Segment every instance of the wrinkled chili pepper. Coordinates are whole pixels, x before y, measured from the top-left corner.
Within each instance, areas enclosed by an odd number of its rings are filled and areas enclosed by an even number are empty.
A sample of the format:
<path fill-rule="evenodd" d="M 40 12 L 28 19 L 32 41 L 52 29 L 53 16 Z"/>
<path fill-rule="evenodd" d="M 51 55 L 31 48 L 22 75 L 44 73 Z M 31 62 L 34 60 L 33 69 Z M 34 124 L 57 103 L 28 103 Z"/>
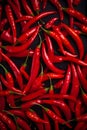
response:
<path fill-rule="evenodd" d="M 16 20 L 15 19 L 15 23 L 17 23 L 23 21 L 30 20 L 34 17 L 27 15 L 21 17 Z"/>
<path fill-rule="evenodd" d="M 54 66 L 52 62 L 50 60 L 47 54 L 46 49 L 44 43 L 42 43 L 42 57 L 46 65 L 49 69 L 55 73 L 60 73 L 60 74 L 64 73 L 64 70 L 62 70 Z"/>
<path fill-rule="evenodd" d="M 12 11 L 9 5 L 6 5 L 5 9 L 7 17 L 11 27 L 13 35 L 13 42 L 15 45 L 16 41 L 16 34 L 17 36 L 16 31 L 16 27 L 14 19 L 12 12 Z"/>
<path fill-rule="evenodd" d="M 11 118 L 8 117 L 7 114 L 3 113 L 5 112 L 0 112 L 0 120 L 4 122 L 10 129 L 16 130 L 16 127 L 14 123 Z"/>
<path fill-rule="evenodd" d="M 40 19 L 49 15 L 54 14 L 55 14 L 55 11 L 47 11 L 49 12 L 44 12 L 39 14 L 39 15 L 36 16 L 28 22 L 26 24 L 23 28 L 23 32 L 25 32 L 29 27 Z"/>
<path fill-rule="evenodd" d="M 8 63 L 12 70 L 14 74 L 19 85 L 22 90 L 23 88 L 23 82 L 21 74 L 17 67 L 10 58 L 6 56 L 3 52 L 0 52 L 0 53 L 7 63 Z"/>

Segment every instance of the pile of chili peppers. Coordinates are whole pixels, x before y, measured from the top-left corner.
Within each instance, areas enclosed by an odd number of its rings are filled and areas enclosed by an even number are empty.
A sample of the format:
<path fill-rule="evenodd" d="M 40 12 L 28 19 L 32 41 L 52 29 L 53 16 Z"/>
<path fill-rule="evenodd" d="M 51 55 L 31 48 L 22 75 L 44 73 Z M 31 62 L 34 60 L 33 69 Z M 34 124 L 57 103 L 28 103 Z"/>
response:
<path fill-rule="evenodd" d="M 78 10 L 79 5 L 84 2 L 81 0 L 19 0 L 8 0 L 6 1 L 0 0 L 0 130 L 8 130 L 6 129 L 14 130 L 64 130 L 68 129 L 77 130 L 87 130 L 87 48 L 85 48 L 84 40 L 87 36 L 87 16 Z"/>

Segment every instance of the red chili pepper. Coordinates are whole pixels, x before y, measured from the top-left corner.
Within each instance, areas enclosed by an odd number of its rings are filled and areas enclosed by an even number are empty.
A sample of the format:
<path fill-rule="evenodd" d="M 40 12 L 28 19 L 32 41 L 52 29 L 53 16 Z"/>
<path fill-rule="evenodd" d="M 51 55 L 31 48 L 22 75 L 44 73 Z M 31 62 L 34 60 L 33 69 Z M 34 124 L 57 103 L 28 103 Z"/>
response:
<path fill-rule="evenodd" d="M 73 9 L 73 0 L 67 0 L 68 6 L 68 7 Z M 72 16 L 70 16 L 70 27 L 73 28 L 74 22 L 74 20 Z"/>
<path fill-rule="evenodd" d="M 54 88 L 57 88 L 55 89 L 60 88 L 61 88 L 63 84 L 64 80 L 62 79 L 60 80 L 58 80 L 58 82 L 54 84 Z"/>
<path fill-rule="evenodd" d="M 58 100 L 60 101 L 51 99 L 49 100 L 42 100 L 43 103 L 47 103 L 48 104 L 57 106 L 61 111 L 63 111 L 64 114 L 67 120 L 70 120 L 71 118 L 71 113 L 70 109 L 67 104 L 62 101 Z"/>
<path fill-rule="evenodd" d="M 75 52 L 74 48 L 72 46 L 69 41 L 63 34 L 60 30 L 58 26 L 53 25 L 52 27 L 55 32 L 56 30 L 56 33 L 58 33 L 62 41 L 62 45 L 63 43 L 66 49 L 67 48 L 70 52 L 74 54 Z"/>
<path fill-rule="evenodd" d="M 2 98 L 0 95 L 0 111 L 4 110 L 5 108 L 5 99 L 2 95 Z M 4 90 L 2 88 L 2 86 L 1 81 L 0 83 L 0 91 Z"/>
<path fill-rule="evenodd" d="M 81 110 L 82 104 L 81 100 L 77 100 L 77 102 L 75 108 L 75 114 L 76 118 L 77 118 L 82 115 Z"/>
<path fill-rule="evenodd" d="M 3 90 L 1 91 L 0 92 L 0 96 L 7 96 L 11 94 L 21 94 L 10 90 Z"/>
<path fill-rule="evenodd" d="M 55 11 L 47 11 L 49 12 L 44 12 L 39 14 L 39 15 L 36 16 L 28 22 L 26 24 L 23 28 L 23 32 L 25 32 L 29 27 L 42 18 L 55 13 Z"/>
<path fill-rule="evenodd" d="M 53 121 L 58 121 L 58 123 L 62 124 L 66 121 L 65 120 L 59 117 L 51 110 L 50 109 L 39 104 L 39 106 L 41 106 L 45 111 L 52 120 L 53 118 Z M 70 128 L 71 128 L 70 124 L 66 122 L 67 123 L 66 126 Z"/>
<path fill-rule="evenodd" d="M 35 32 L 38 27 L 37 25 L 36 27 L 29 29 L 18 38 L 17 41 L 18 42 L 23 44 L 26 39 L 27 41 L 27 37 L 28 38 Z"/>
<path fill-rule="evenodd" d="M 1 64 L 0 65 L 3 69 L 4 69 L 7 82 L 12 86 L 14 86 L 14 83 L 13 78 L 10 72 Z"/>
<path fill-rule="evenodd" d="M 74 0 L 73 3 L 73 4 L 77 6 L 78 5 L 80 4 L 81 0 Z"/>
<path fill-rule="evenodd" d="M 3 31 L 5 26 L 7 22 L 7 19 L 5 17 L 0 23 L 0 32 L 2 32 Z"/>
<path fill-rule="evenodd" d="M 48 88 L 43 88 L 39 90 L 31 93 L 21 98 L 21 101 L 28 101 L 41 96 L 45 94 L 46 92 L 47 94 Z"/>
<path fill-rule="evenodd" d="M 44 124 L 44 129 L 47 130 L 51 130 L 51 127 L 49 119 L 46 113 L 42 110 L 43 114 L 43 116 L 44 120 L 48 122 L 47 124 Z"/>
<path fill-rule="evenodd" d="M 14 109 L 7 111 L 9 112 L 16 116 L 20 117 L 24 119 L 26 118 L 24 111 L 17 109 L 16 110 Z"/>
<path fill-rule="evenodd" d="M 15 45 L 16 41 L 16 27 L 14 19 L 12 12 L 12 11 L 9 5 L 6 5 L 5 9 L 8 20 L 12 30 L 13 36 L 13 42 Z"/>
<path fill-rule="evenodd" d="M 46 49 L 44 43 L 42 43 L 42 57 L 46 65 L 49 69 L 55 73 L 60 73 L 60 74 L 64 73 L 64 70 L 61 70 L 54 66 L 52 62 L 50 60 L 47 54 Z"/>
<path fill-rule="evenodd" d="M 53 0 L 55 1 L 51 0 L 50 1 L 57 9 L 60 16 L 60 18 L 61 22 L 64 18 L 64 16 L 61 4 L 60 3 L 58 0 Z"/>
<path fill-rule="evenodd" d="M 44 130 L 44 125 L 39 123 L 37 123 L 37 126 L 38 130 Z"/>
<path fill-rule="evenodd" d="M 66 56 L 56 56 L 54 55 L 51 61 L 54 63 L 67 61 L 75 63 L 78 65 L 85 66 L 87 66 L 87 63 L 83 62 L 83 61 L 78 59 L 74 57 L 68 56 L 64 57 Z"/>
<path fill-rule="evenodd" d="M 43 0 L 42 2 L 43 2 L 42 8 L 45 9 L 47 5 L 47 0 Z"/>
<path fill-rule="evenodd" d="M 0 54 L 0 63 L 2 60 L 2 56 Z M 2 46 L 2 41 L 0 41 L 0 46 Z M 0 49 L 0 53 L 2 51 L 1 47 Z"/>
<path fill-rule="evenodd" d="M 41 95 L 40 99 L 48 99 L 46 98 L 55 99 L 66 99 L 71 101 L 76 102 L 76 98 L 73 98 L 75 97 L 70 95 L 64 94 L 51 94 L 53 95 L 49 94 L 47 94 L 42 96 Z"/>
<path fill-rule="evenodd" d="M 23 21 L 30 20 L 34 17 L 27 15 L 21 17 L 16 20 L 15 19 L 15 23 L 17 23 Z"/>
<path fill-rule="evenodd" d="M 4 122 L 11 130 L 16 130 L 16 127 L 14 123 L 11 118 L 8 117 L 7 114 L 3 113 L 5 112 L 0 112 L 0 120 Z"/>
<path fill-rule="evenodd" d="M 22 13 L 18 10 L 17 6 L 10 0 L 8 0 L 8 2 L 10 5 L 15 14 L 18 19 L 21 17 L 22 17 Z M 21 21 L 21 26 L 23 27 L 26 23 L 24 20 L 22 23 Z"/>
<path fill-rule="evenodd" d="M 79 79 L 83 89 L 87 92 L 87 86 L 86 88 L 87 84 L 87 81 L 84 76 L 81 70 L 80 66 L 77 65 L 76 67 Z"/>
<path fill-rule="evenodd" d="M 0 129 L 3 130 L 7 130 L 7 129 L 4 123 L 0 120 Z"/>
<path fill-rule="evenodd" d="M 40 5 L 39 0 L 32 0 L 34 1 L 31 0 L 31 3 L 34 11 L 38 14 L 39 14 L 40 9 Z"/>
<path fill-rule="evenodd" d="M 87 33 L 87 26 L 78 22 L 74 22 L 74 26 L 75 25 L 80 28 L 83 33 Z"/>
<path fill-rule="evenodd" d="M 47 49 L 47 51 L 49 58 L 53 58 L 52 57 L 54 53 L 54 50 L 51 39 L 50 38 L 45 32 L 44 34 L 45 38 L 48 51 Z"/>
<path fill-rule="evenodd" d="M 23 88 L 23 82 L 21 74 L 17 67 L 13 62 L 10 58 L 9 60 L 9 56 L 8 58 L 3 52 L 0 52 L 0 53 L 7 63 L 8 63 L 12 70 L 14 74 L 19 85 L 22 90 Z"/>
<path fill-rule="evenodd" d="M 86 94 L 82 88 L 81 86 L 80 89 L 81 87 L 82 99 L 85 105 L 87 106 L 87 92 Z"/>
<path fill-rule="evenodd" d="M 54 31 L 46 30 L 43 28 L 41 29 L 54 39 L 57 43 L 61 52 L 65 55 L 65 52 L 63 46 L 62 41 L 58 34 L 59 33 L 57 33 Z"/>
<path fill-rule="evenodd" d="M 24 74 L 24 77 L 28 80 L 29 80 L 29 76 L 25 69 L 26 69 L 27 65 L 27 62 L 29 54 L 28 54 L 25 61 L 20 68 L 20 72 L 21 72 L 23 76 Z"/>
<path fill-rule="evenodd" d="M 36 30 L 33 35 L 34 36 L 32 36 L 26 41 L 25 42 L 23 45 L 17 46 L 7 46 L 9 45 L 5 46 L 2 46 L 2 48 L 3 48 L 7 51 L 11 53 L 18 53 L 23 51 L 27 49 L 32 43 L 35 39 L 39 31 L 39 25 Z"/>
<path fill-rule="evenodd" d="M 1 34 L 1 39 L 12 44 L 13 42 L 12 41 L 12 37 L 9 33 L 8 31 L 10 30 L 4 30 Z"/>
<path fill-rule="evenodd" d="M 87 79 L 87 67 L 82 67 L 82 72 L 85 78 Z M 87 54 L 84 56 L 84 60 L 83 61 L 87 63 Z"/>
<path fill-rule="evenodd" d="M 70 8 L 63 8 L 64 11 L 78 20 L 85 24 L 87 24 L 87 19 L 85 15 L 78 11 L 74 9 Z"/>
<path fill-rule="evenodd" d="M 26 57 L 29 53 L 29 57 L 30 55 L 32 57 L 34 53 L 34 51 L 30 49 L 27 49 L 23 51 L 18 53 L 7 53 L 5 54 L 9 57 L 16 57 L 21 58 Z"/>
<path fill-rule="evenodd" d="M 16 106 L 15 101 L 15 96 L 13 95 L 8 95 L 6 98 L 6 100 L 9 106 L 14 107 Z"/>
<path fill-rule="evenodd" d="M 68 66 L 65 78 L 63 82 L 63 85 L 61 87 L 60 94 L 67 94 L 67 90 L 68 91 L 71 79 L 71 68 L 69 64 Z"/>
<path fill-rule="evenodd" d="M 52 20 L 50 20 L 46 23 L 45 28 L 49 29 L 49 28 L 53 27 L 51 26 L 55 24 L 53 23 L 59 19 L 56 17 L 53 18 L 50 19 Z"/>
<path fill-rule="evenodd" d="M 73 97 L 77 98 L 79 93 L 80 85 L 77 72 L 74 64 L 71 64 L 72 78 L 71 84 L 72 82 L 71 88 L 70 95 L 75 96 Z M 69 102 L 71 110 L 74 111 L 75 109 L 75 104 L 73 102 Z"/>
<path fill-rule="evenodd" d="M 19 127 L 20 126 L 22 129 L 31 130 L 30 126 L 29 125 L 26 121 L 19 117 L 16 117 L 16 121 Z"/>
<path fill-rule="evenodd" d="M 26 0 L 22 0 L 22 4 L 25 10 L 28 15 L 34 16 L 34 14 L 33 13 Z"/>
<path fill-rule="evenodd" d="M 47 121 L 43 120 L 38 116 L 34 110 L 30 109 L 25 112 L 27 117 L 33 121 L 35 122 L 42 123 L 49 123 Z"/>
<path fill-rule="evenodd" d="M 74 30 L 67 26 L 66 24 L 62 23 L 61 22 L 61 27 L 63 27 L 69 34 L 75 41 L 79 51 L 80 59 L 82 59 L 84 54 L 84 48 L 83 43 L 81 39 L 74 31 Z"/>
<path fill-rule="evenodd" d="M 14 0 L 15 3 L 19 11 L 21 11 L 21 9 L 20 5 L 19 0 Z"/>
<path fill-rule="evenodd" d="M 10 90 L 20 93 L 22 93 L 20 90 L 11 85 L 9 84 L 11 83 L 6 82 L 8 81 L 4 79 L 3 75 L 0 75 L 1 80 L 2 82 L 5 86 L 7 88 Z"/>

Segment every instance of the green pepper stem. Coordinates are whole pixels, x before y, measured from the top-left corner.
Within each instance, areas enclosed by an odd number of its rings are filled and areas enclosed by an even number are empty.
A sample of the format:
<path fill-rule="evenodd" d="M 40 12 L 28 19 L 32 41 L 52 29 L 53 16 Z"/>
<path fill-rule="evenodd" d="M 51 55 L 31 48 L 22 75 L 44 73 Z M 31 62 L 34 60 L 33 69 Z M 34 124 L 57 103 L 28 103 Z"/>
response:
<path fill-rule="evenodd" d="M 0 66 L 4 69 L 5 73 L 8 73 L 8 71 L 1 63 Z"/>

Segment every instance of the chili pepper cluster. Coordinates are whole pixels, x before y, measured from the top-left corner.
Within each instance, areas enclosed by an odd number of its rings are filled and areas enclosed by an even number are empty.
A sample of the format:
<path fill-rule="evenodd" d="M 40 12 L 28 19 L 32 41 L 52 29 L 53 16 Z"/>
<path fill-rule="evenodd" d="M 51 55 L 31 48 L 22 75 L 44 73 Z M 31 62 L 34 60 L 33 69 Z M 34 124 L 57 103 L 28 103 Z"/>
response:
<path fill-rule="evenodd" d="M 77 130 L 87 130 L 87 49 L 85 48 L 84 41 L 82 37 L 87 38 L 87 19 L 86 15 L 77 10 L 78 6 L 84 1 L 78 0 L 64 0 L 65 4 L 63 6 L 61 0 L 29 0 L 31 1 L 23 0 L 8 0 L 6 1 L 0 0 L 0 130 L 8 130 L 6 129 L 14 130 L 49 130 L 53 129 L 58 130 L 64 130 L 68 129 Z"/>

